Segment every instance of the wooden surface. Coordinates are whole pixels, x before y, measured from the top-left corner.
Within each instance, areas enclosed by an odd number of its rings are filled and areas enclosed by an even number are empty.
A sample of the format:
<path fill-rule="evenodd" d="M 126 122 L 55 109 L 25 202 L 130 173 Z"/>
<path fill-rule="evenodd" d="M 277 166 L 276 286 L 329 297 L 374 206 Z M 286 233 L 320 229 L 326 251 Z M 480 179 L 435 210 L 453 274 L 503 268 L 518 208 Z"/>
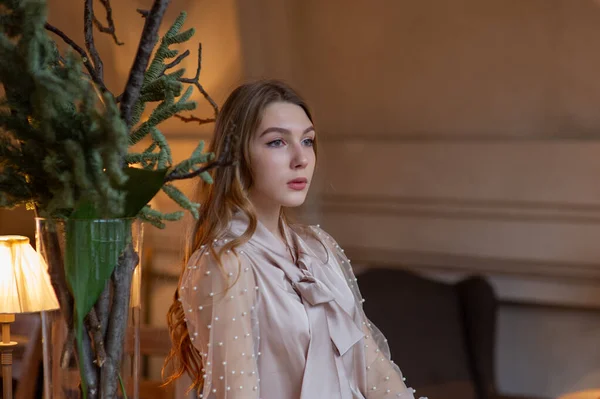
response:
<path fill-rule="evenodd" d="M 600 399 L 600 389 L 596 390 L 590 390 L 571 393 L 562 396 L 557 399 Z"/>

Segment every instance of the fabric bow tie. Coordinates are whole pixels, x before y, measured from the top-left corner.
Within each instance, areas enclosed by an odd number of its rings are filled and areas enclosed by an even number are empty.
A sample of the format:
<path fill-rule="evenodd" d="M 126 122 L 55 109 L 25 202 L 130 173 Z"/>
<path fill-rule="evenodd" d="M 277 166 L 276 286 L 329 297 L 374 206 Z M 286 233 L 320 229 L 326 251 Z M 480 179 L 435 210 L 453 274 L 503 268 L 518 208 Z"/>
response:
<path fill-rule="evenodd" d="M 302 276 L 296 280 L 292 280 L 292 285 L 301 296 L 307 302 L 312 306 L 323 306 L 326 313 L 328 327 L 331 339 L 337 350 L 340 356 L 347 352 L 352 346 L 361 340 L 364 336 L 363 332 L 359 329 L 351 317 L 336 300 L 335 296 L 327 286 L 317 279 L 308 270 L 302 270 Z M 318 274 L 319 266 L 316 266 L 312 271 Z"/>
<path fill-rule="evenodd" d="M 307 272 L 298 280 L 292 283 L 292 285 L 301 296 L 313 306 L 333 301 L 335 298 L 330 290 L 319 281 L 318 281 L 308 272 Z"/>

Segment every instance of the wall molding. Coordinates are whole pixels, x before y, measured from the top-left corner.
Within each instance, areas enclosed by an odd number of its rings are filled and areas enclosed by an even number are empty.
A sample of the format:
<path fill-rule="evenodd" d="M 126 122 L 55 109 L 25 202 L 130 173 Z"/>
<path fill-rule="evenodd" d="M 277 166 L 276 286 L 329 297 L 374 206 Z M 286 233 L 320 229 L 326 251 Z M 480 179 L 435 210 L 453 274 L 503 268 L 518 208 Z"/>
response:
<path fill-rule="evenodd" d="M 396 143 L 411 142 L 417 142 L 434 143 L 438 142 L 451 143 L 480 143 L 491 144 L 495 143 L 504 144 L 502 143 L 527 142 L 535 143 L 540 142 L 562 142 L 566 143 L 579 142 L 600 142 L 600 135 L 590 133 L 572 134 L 555 134 L 528 136 L 510 134 L 486 133 L 466 134 L 462 133 L 452 134 L 446 134 L 422 132 L 410 133 L 395 133 L 391 134 L 379 133 L 339 133 L 333 134 L 325 132 L 319 134 L 319 141 L 326 142 L 341 142 L 355 141 L 364 142 L 392 142 Z"/>
<path fill-rule="evenodd" d="M 346 253 L 351 257 L 353 266 L 360 282 L 360 274 L 372 267 L 392 269 L 406 269 L 442 281 L 453 283 L 471 275 L 484 275 L 493 286 L 500 302 L 512 305 L 531 305 L 567 309 L 600 309 L 600 266 L 593 264 L 537 261 L 516 259 L 495 258 L 428 252 L 384 250 L 352 247 L 345 247 Z"/>
<path fill-rule="evenodd" d="M 467 143 L 499 144 L 508 143 L 545 143 L 549 142 L 564 143 L 576 143 L 587 142 L 600 143 L 600 135 L 588 133 L 582 134 L 554 134 L 530 136 L 519 136 L 512 134 L 485 134 L 481 133 L 473 134 L 465 134 L 461 133 L 457 134 L 421 133 L 397 133 L 393 134 L 377 133 L 373 134 L 357 133 L 339 133 L 333 134 L 320 131 L 318 138 L 320 142 L 376 142 L 397 142 L 395 143 L 414 142 L 434 143 L 438 142 L 462 144 Z M 182 141 L 192 141 L 201 140 L 210 141 L 212 137 L 212 128 L 208 130 L 200 130 L 197 132 L 187 132 L 175 130 L 165 130 L 164 134 L 169 140 Z"/>
<path fill-rule="evenodd" d="M 600 224 L 600 204 L 570 203 L 539 201 L 500 200 L 480 199 L 470 199 L 443 197 L 426 197 L 362 195 L 328 194 L 321 194 L 319 206 L 324 213 L 335 213 L 401 216 L 432 218 L 494 220 L 523 222 L 527 221 L 539 223 Z"/>
<path fill-rule="evenodd" d="M 399 250 L 375 248 L 344 246 L 346 253 L 351 257 L 353 264 L 365 267 L 393 267 L 407 268 L 424 271 L 440 272 L 483 273 L 499 275 L 518 276 L 528 278 L 550 278 L 574 281 L 594 281 L 600 284 L 600 264 L 593 263 L 552 261 L 491 257 L 463 254 L 457 254 L 427 251 Z"/>

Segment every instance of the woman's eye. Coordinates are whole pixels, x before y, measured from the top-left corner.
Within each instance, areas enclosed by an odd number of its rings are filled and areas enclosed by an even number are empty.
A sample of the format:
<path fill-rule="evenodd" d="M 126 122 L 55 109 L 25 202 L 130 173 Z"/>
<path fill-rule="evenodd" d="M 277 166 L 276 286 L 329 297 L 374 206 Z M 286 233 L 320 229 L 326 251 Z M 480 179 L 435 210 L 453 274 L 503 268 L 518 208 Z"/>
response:
<path fill-rule="evenodd" d="M 283 141 L 284 140 L 278 139 L 276 140 L 274 140 L 268 143 L 267 142 L 267 146 L 272 147 L 280 147 L 284 144 Z"/>
<path fill-rule="evenodd" d="M 303 143 L 304 145 L 312 147 L 314 144 L 314 139 L 310 138 L 307 138 L 303 140 Z"/>

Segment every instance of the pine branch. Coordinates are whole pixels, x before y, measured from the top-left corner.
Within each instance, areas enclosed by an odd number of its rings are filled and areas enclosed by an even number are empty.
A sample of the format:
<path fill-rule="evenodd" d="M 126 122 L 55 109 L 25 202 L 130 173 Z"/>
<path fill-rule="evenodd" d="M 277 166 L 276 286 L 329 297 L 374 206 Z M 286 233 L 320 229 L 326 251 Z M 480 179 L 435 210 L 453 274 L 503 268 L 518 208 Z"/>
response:
<path fill-rule="evenodd" d="M 151 11 L 146 15 L 144 27 L 133 66 L 132 66 L 128 80 L 120 102 L 121 115 L 127 126 L 131 127 L 133 105 L 135 105 L 139 97 L 144 78 L 144 73 L 148 65 L 152 51 L 158 39 L 158 31 L 165 12 L 171 0 L 155 0 Z"/>
<path fill-rule="evenodd" d="M 154 142 L 157 143 L 160 149 L 158 160 L 157 169 L 164 169 L 170 167 L 172 163 L 172 156 L 170 148 L 166 138 L 164 136 L 155 126 L 151 131 L 151 135 Z"/>
<path fill-rule="evenodd" d="M 135 144 L 144 138 L 154 127 L 178 113 L 185 110 L 195 110 L 196 104 L 192 102 L 187 102 L 187 98 L 189 97 L 188 90 L 186 93 L 181 97 L 177 103 L 173 103 L 173 93 L 167 92 L 168 97 L 153 111 L 149 118 L 136 129 L 132 131 L 129 138 L 130 144 Z"/>
<path fill-rule="evenodd" d="M 87 172 L 85 153 L 79 144 L 72 140 L 65 140 L 64 145 L 65 153 L 72 159 L 72 166 L 71 170 L 73 171 L 74 179 L 77 185 L 82 191 L 87 192 L 91 189 L 91 186 Z"/>
<path fill-rule="evenodd" d="M 128 153 L 125 160 L 127 164 L 136 164 L 149 165 L 147 166 L 153 165 L 158 162 L 160 155 L 159 153 Z M 148 167 L 143 167 L 146 169 Z"/>
<path fill-rule="evenodd" d="M 125 43 L 119 41 L 116 35 L 116 31 L 114 21 L 112 15 L 112 8 L 109 0 L 99 0 L 104 7 L 106 11 L 106 18 L 108 26 L 103 26 L 101 22 L 94 16 L 93 19 L 94 24 L 99 31 L 103 33 L 109 34 L 112 36 L 115 43 L 120 46 Z"/>
<path fill-rule="evenodd" d="M 144 86 L 162 77 L 168 68 L 165 67 L 165 60 L 177 56 L 178 52 L 177 50 L 168 48 L 170 45 L 175 43 L 174 37 L 178 34 L 184 23 L 187 15 L 185 12 L 181 12 L 172 25 L 162 38 L 159 46 L 151 62 L 144 75 Z M 179 58 L 179 60 L 172 61 L 175 63 L 181 62 L 184 57 L 185 52 Z M 185 32 L 191 32 L 189 30 Z"/>
<path fill-rule="evenodd" d="M 199 218 L 198 209 L 200 204 L 192 202 L 186 195 L 173 185 L 169 184 L 164 184 L 161 190 L 167 194 L 167 195 L 181 207 L 191 212 L 195 219 Z"/>
<path fill-rule="evenodd" d="M 149 206 L 145 206 L 140 213 L 138 217 L 144 221 L 150 223 L 154 226 L 161 229 L 165 228 L 165 223 L 162 221 L 175 221 L 179 220 L 184 216 L 184 212 L 180 211 L 175 212 L 171 213 L 161 213 L 160 211 L 153 209 Z"/>
<path fill-rule="evenodd" d="M 142 210 L 138 216 L 138 218 L 145 222 L 147 222 L 160 229 L 164 229 L 166 226 L 163 221 L 162 214 L 156 211 L 159 215 L 152 214 L 148 211 L 154 211 L 150 207 L 146 206 Z"/>
<path fill-rule="evenodd" d="M 226 136 L 223 150 L 216 161 L 214 161 L 202 167 L 196 169 L 190 172 L 179 170 L 176 168 L 171 172 L 165 176 L 165 183 L 171 182 L 176 180 L 180 180 L 192 178 L 207 172 L 217 167 L 224 167 L 232 165 L 235 161 L 232 150 L 233 140 L 233 129 L 231 129 Z"/>
<path fill-rule="evenodd" d="M 200 163 L 204 163 L 208 161 L 212 161 L 214 158 L 214 153 L 203 153 L 204 147 L 204 141 L 200 141 L 188 159 L 182 161 L 174 167 L 174 171 L 185 172 L 191 169 L 195 164 Z"/>
<path fill-rule="evenodd" d="M 156 142 L 152 142 L 150 146 L 140 153 L 128 153 L 125 158 L 126 164 L 143 164 L 147 162 L 150 163 L 156 163 L 160 154 L 152 152 L 159 146 Z"/>

